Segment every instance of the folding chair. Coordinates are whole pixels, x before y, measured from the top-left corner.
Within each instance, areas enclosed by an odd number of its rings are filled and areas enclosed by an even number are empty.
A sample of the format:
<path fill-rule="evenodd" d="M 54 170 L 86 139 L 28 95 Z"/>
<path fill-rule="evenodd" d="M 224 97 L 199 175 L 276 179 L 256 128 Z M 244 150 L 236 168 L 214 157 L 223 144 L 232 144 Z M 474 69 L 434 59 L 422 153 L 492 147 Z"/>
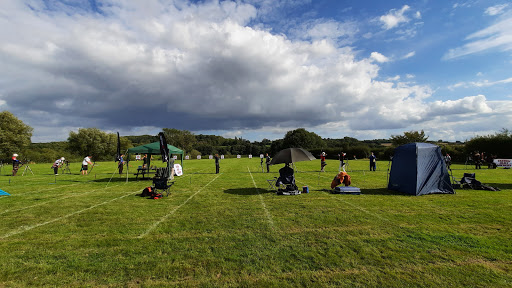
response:
<path fill-rule="evenodd" d="M 169 169 L 166 167 L 162 168 L 157 168 L 156 173 L 156 174 L 153 178 L 153 183 L 152 187 L 153 191 L 161 190 L 165 193 L 166 193 L 167 198 L 170 193 L 170 188 L 174 183 L 174 181 L 170 181 L 169 178 Z"/>

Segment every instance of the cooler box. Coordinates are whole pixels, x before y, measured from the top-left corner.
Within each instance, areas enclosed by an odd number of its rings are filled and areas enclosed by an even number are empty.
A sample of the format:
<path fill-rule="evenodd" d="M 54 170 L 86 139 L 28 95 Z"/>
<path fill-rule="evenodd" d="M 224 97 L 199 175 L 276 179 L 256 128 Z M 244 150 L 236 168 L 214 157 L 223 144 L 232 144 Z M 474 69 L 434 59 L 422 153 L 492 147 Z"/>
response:
<path fill-rule="evenodd" d="M 360 188 L 356 187 L 344 186 L 338 186 L 340 187 L 335 187 L 332 191 L 333 194 L 343 194 L 360 195 L 361 193 Z"/>
<path fill-rule="evenodd" d="M 307 186 L 303 186 L 303 192 L 301 193 L 309 193 L 309 187 Z"/>

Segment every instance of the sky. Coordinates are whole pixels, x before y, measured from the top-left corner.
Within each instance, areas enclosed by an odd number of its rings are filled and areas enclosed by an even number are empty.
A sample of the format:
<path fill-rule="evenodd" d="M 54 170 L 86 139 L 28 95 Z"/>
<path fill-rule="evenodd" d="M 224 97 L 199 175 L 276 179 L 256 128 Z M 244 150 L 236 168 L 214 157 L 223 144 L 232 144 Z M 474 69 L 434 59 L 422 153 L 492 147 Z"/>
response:
<path fill-rule="evenodd" d="M 255 141 L 280 139 L 290 130 L 304 128 L 326 138 L 353 137 L 362 140 L 387 138 L 408 131 L 424 130 L 429 140 L 464 141 L 476 136 L 493 134 L 503 129 L 512 129 L 512 4 L 507 0 L 412 1 L 380 0 L 252 0 L 223 1 L 139 0 L 0 0 L 0 111 L 8 110 L 34 129 L 32 142 L 66 141 L 70 131 L 91 127 L 127 135 L 157 134 L 163 128 L 185 129 L 198 134 L 213 134 L 231 138 L 238 137 Z"/>

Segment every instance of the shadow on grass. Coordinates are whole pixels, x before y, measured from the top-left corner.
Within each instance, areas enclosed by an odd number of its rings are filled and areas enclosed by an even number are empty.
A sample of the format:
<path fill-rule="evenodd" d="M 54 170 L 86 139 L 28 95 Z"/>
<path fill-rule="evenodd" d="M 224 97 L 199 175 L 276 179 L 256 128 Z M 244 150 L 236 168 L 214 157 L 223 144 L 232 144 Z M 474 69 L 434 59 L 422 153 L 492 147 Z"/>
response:
<path fill-rule="evenodd" d="M 362 189 L 361 187 L 361 194 L 368 195 L 384 195 L 397 196 L 395 195 L 402 196 L 413 196 L 408 194 L 407 194 L 396 191 L 388 190 L 387 188 L 369 189 Z M 313 189 L 315 190 L 310 190 L 313 191 L 331 193 L 332 189 Z"/>
<path fill-rule="evenodd" d="M 502 190 L 507 189 L 512 189 L 512 184 L 504 183 L 482 183 L 485 185 L 493 187 L 496 187 Z"/>
<path fill-rule="evenodd" d="M 259 188 L 240 188 L 236 189 L 228 189 L 224 190 L 225 193 L 239 195 L 254 195 L 270 193 L 275 193 L 275 191 Z"/>

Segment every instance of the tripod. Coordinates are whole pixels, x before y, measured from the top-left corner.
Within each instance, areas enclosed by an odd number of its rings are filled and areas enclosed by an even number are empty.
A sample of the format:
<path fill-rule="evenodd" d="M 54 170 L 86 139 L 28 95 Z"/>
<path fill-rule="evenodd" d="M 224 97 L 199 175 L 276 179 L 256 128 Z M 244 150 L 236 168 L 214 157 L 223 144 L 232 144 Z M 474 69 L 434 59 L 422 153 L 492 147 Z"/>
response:
<path fill-rule="evenodd" d="M 25 164 L 27 165 L 23 165 L 25 166 L 24 170 L 22 174 L 23 177 L 25 173 L 28 169 L 32 174 L 33 176 L 34 174 L 32 170 L 28 164 Z"/>
<path fill-rule="evenodd" d="M 68 163 L 66 160 L 65 165 L 61 166 L 61 173 L 64 174 L 72 174 L 70 170 L 70 168 L 69 161 Z"/>

